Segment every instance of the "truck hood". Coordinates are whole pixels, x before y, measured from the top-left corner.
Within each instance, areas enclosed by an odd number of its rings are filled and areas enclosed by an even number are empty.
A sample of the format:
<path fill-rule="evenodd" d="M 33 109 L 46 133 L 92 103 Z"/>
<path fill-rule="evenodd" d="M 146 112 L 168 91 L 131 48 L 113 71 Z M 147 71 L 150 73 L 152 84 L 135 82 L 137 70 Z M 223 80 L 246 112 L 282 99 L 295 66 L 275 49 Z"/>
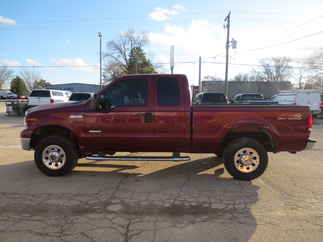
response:
<path fill-rule="evenodd" d="M 75 103 L 64 103 L 54 104 L 42 105 L 28 109 L 27 112 L 29 114 L 37 112 L 47 112 L 47 111 L 52 113 L 53 112 L 79 112 L 83 111 L 86 105 L 86 102 L 79 102 Z"/>

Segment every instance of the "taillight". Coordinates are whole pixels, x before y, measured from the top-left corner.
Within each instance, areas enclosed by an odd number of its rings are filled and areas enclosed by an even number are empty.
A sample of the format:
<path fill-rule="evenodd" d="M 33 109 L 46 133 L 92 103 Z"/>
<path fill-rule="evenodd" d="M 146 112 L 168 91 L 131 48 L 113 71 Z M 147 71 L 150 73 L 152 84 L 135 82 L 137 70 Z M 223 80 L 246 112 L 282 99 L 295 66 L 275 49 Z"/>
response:
<path fill-rule="evenodd" d="M 311 113 L 308 117 L 308 129 L 312 129 L 313 123 L 313 118 Z"/>
<path fill-rule="evenodd" d="M 52 104 L 55 103 L 54 99 L 50 99 L 50 103 Z"/>

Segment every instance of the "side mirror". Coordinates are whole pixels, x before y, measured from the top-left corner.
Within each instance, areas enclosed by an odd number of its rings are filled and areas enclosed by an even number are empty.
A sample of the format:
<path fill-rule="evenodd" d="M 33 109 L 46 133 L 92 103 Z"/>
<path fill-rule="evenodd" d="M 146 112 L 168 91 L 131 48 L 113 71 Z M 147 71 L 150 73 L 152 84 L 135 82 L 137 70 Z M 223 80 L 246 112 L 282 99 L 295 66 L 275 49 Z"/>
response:
<path fill-rule="evenodd" d="M 97 94 L 96 99 L 101 108 L 101 110 L 105 111 L 106 112 L 112 111 L 111 110 L 111 104 L 108 99 L 106 99 L 104 95 L 98 95 Z"/>

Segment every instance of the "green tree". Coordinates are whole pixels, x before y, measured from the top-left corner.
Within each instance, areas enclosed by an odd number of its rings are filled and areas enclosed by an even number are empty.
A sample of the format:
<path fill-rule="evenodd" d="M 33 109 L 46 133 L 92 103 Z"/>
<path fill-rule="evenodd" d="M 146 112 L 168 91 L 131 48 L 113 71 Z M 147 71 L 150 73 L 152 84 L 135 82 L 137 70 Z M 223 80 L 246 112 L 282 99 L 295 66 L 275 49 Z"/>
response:
<path fill-rule="evenodd" d="M 39 80 L 34 81 L 33 86 L 33 88 L 46 88 L 51 85 L 51 83 L 46 81 L 47 80 L 41 79 Z"/>
<path fill-rule="evenodd" d="M 135 47 L 130 51 L 129 60 L 127 68 L 127 73 L 130 74 L 142 74 L 157 73 L 153 65 L 150 60 L 146 58 L 145 54 L 141 47 Z"/>
<path fill-rule="evenodd" d="M 26 95 L 28 94 L 28 90 L 25 83 L 23 79 L 18 76 L 16 76 L 11 82 L 11 86 L 10 90 L 14 93 L 18 95 Z"/>

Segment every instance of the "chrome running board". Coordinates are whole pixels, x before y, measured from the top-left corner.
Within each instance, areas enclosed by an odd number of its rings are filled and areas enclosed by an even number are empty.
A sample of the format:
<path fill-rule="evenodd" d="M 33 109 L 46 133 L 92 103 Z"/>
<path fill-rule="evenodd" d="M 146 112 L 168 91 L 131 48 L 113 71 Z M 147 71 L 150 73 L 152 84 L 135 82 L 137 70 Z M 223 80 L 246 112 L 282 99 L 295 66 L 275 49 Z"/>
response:
<path fill-rule="evenodd" d="M 85 157 L 87 160 L 102 161 L 187 161 L 191 159 L 189 156 L 144 156 L 89 156 Z"/>

